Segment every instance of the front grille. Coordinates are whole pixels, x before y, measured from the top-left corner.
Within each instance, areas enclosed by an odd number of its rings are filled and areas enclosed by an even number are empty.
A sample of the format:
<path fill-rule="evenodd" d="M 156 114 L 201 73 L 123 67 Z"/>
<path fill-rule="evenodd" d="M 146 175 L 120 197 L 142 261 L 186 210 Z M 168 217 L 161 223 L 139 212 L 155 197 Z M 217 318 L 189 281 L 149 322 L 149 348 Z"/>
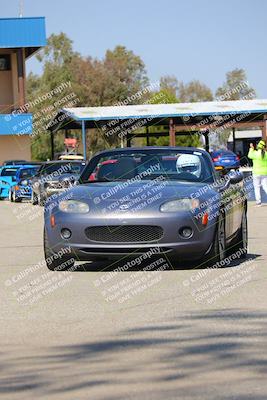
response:
<path fill-rule="evenodd" d="M 49 181 L 51 182 L 47 183 L 46 187 L 49 189 L 64 189 L 69 187 L 70 186 L 70 182 L 68 181 Z"/>
<path fill-rule="evenodd" d="M 95 226 L 86 228 L 85 233 L 88 238 L 92 241 L 106 243 L 129 243 L 152 242 L 157 241 L 161 239 L 163 235 L 163 230 L 160 226 L 144 225 L 123 225 L 121 226 Z"/>

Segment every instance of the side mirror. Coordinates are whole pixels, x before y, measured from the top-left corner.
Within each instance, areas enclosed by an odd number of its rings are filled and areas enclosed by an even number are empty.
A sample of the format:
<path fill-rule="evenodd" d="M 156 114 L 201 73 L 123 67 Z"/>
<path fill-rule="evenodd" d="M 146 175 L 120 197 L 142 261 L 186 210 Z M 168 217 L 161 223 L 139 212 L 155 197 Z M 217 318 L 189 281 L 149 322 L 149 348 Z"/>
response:
<path fill-rule="evenodd" d="M 227 178 L 228 177 L 231 184 L 236 184 L 241 182 L 244 178 L 243 173 L 239 171 L 231 171 L 227 174 Z"/>

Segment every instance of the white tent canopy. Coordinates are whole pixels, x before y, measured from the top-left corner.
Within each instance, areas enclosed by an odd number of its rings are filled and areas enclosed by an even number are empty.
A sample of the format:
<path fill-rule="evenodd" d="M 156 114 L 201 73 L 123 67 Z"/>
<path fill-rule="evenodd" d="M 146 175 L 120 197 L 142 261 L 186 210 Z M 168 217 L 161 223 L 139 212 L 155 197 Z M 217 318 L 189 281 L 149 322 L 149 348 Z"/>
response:
<path fill-rule="evenodd" d="M 253 100 L 223 101 L 200 102 L 190 103 L 158 104 L 132 105 L 100 107 L 89 107 L 63 108 L 61 112 L 69 114 L 69 116 L 76 120 L 102 120 L 151 117 L 156 118 L 181 117 L 193 117 L 199 115 L 223 115 L 227 114 L 258 113 L 267 113 L 267 99 L 257 99 Z"/>

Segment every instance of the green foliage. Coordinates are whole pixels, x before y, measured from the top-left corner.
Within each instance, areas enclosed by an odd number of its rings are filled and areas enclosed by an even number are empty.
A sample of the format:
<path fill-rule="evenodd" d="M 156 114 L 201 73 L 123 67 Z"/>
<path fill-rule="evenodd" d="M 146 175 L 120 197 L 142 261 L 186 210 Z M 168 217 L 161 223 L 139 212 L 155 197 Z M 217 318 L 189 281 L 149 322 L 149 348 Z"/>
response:
<path fill-rule="evenodd" d="M 32 141 L 32 158 L 38 160 L 45 160 L 51 157 L 50 150 L 50 135 L 46 128 L 51 119 L 56 115 L 59 107 L 54 105 L 64 97 L 72 92 L 71 86 L 66 85 L 63 92 L 56 93 L 52 91 L 59 87 L 63 83 L 71 82 L 73 77 L 70 67 L 73 58 L 76 54 L 72 48 L 72 42 L 63 32 L 58 35 L 53 34 L 48 38 L 47 45 L 37 54 L 36 58 L 43 64 L 43 73 L 40 77 L 31 73 L 27 79 L 27 101 L 32 105 L 29 110 L 33 113 L 33 119 L 34 135 Z M 62 138 L 55 137 L 55 152 L 61 152 L 64 147 Z M 41 101 L 36 102 L 37 99 Z"/>
<path fill-rule="evenodd" d="M 178 89 L 178 85 L 179 86 L 177 78 L 175 76 L 167 75 L 165 76 L 163 76 L 160 80 L 160 87 L 161 91 L 166 91 L 173 95 L 177 100 Z"/>
<path fill-rule="evenodd" d="M 57 101 L 69 94 L 74 94 L 76 98 L 75 106 L 107 106 L 121 104 L 143 104 L 148 103 L 152 104 L 205 101 L 213 101 L 213 95 L 210 89 L 204 84 L 197 80 L 193 80 L 186 84 L 179 82 L 175 76 L 167 75 L 162 77 L 160 81 L 160 88 L 158 92 L 148 93 L 135 97 L 136 93 L 140 93 L 149 83 L 144 63 L 141 58 L 132 51 L 123 46 L 117 46 L 112 50 L 107 50 L 103 59 L 97 59 L 90 57 L 83 57 L 73 50 L 73 42 L 63 33 L 51 35 L 48 39 L 47 46 L 38 53 L 37 58 L 42 64 L 44 73 L 40 76 L 30 73 L 27 80 L 27 100 L 31 102 L 53 91 L 63 83 L 69 83 L 62 93 L 53 93 L 52 98 L 46 97 L 39 103 L 32 106 L 29 111 L 33 112 L 34 118 L 34 137 L 32 141 L 32 152 L 33 158 L 43 160 L 50 157 L 50 136 L 46 129 L 47 124 L 65 104 L 57 106 Z M 225 83 L 216 92 L 216 96 L 224 100 L 230 99 L 235 100 L 241 98 L 251 98 L 255 96 L 255 91 L 248 84 L 244 69 L 236 69 L 227 73 Z M 120 145 L 120 139 L 115 135 L 109 137 L 104 135 L 103 130 L 96 124 L 96 128 L 89 131 L 88 150 L 93 151 Z M 177 136 L 176 141 L 177 145 L 186 146 L 199 146 L 199 135 Z M 150 145 L 169 145 L 169 137 L 154 138 L 150 137 Z M 58 134 L 55 137 L 55 152 L 61 152 L 64 147 L 62 135 Z M 151 134 L 157 132 L 168 132 L 169 126 L 153 126 L 149 128 Z M 144 132 L 145 128 L 140 130 Z"/>
<path fill-rule="evenodd" d="M 255 90 L 250 86 L 244 69 L 235 69 L 226 73 L 226 80 L 221 87 L 218 88 L 216 92 L 216 100 L 220 101 L 235 100 L 249 100 L 255 98 L 256 94 Z M 227 129 L 221 132 L 210 136 L 210 142 L 211 146 L 215 149 L 225 148 L 227 146 L 227 142 L 231 132 L 231 130 Z"/>
<path fill-rule="evenodd" d="M 165 89 L 161 89 L 160 91 L 151 93 L 149 101 L 149 104 L 171 104 L 179 102 L 177 98 L 173 92 L 167 88 L 163 88 Z"/>
<path fill-rule="evenodd" d="M 58 35 L 52 34 L 48 39 L 47 46 L 37 55 L 37 59 L 43 64 L 43 73 L 40 77 L 33 74 L 29 74 L 27 85 L 27 97 L 29 102 L 52 91 L 64 83 L 72 83 L 69 87 L 65 88 L 63 93 L 53 94 L 53 96 L 32 107 L 30 111 L 36 116 L 35 127 L 38 125 L 38 132 L 35 128 L 35 136 L 32 141 L 32 155 L 34 159 L 45 159 L 50 157 L 50 137 L 46 130 L 46 125 L 57 113 L 60 107 L 55 107 L 56 102 L 70 93 L 74 93 L 78 101 L 74 106 L 101 106 L 114 105 L 119 102 L 129 99 L 127 104 L 131 104 L 131 96 L 142 90 L 148 83 L 144 64 L 140 57 L 128 50 L 123 46 L 118 46 L 113 50 L 108 50 L 103 60 L 84 58 L 73 50 L 72 42 L 63 32 Z M 120 143 L 118 138 L 104 138 L 101 130 L 94 129 L 90 133 L 89 146 L 96 150 Z M 59 133 L 55 142 L 55 152 L 63 151 L 63 139 L 59 140 Z M 54 105 L 54 110 L 49 113 L 45 111 Z"/>
<path fill-rule="evenodd" d="M 208 101 L 212 101 L 213 99 L 213 95 L 211 91 L 206 85 L 202 83 L 198 80 L 192 80 L 192 81 L 186 84 L 180 82 L 178 86 L 178 97 L 181 102 L 187 102 Z"/>
<path fill-rule="evenodd" d="M 242 99 L 247 100 L 252 99 L 256 97 L 256 93 L 254 89 L 250 86 L 244 69 L 236 69 L 229 71 L 226 75 L 226 80 L 222 86 L 217 89 L 216 93 L 216 97 L 220 100 L 237 100 Z"/>

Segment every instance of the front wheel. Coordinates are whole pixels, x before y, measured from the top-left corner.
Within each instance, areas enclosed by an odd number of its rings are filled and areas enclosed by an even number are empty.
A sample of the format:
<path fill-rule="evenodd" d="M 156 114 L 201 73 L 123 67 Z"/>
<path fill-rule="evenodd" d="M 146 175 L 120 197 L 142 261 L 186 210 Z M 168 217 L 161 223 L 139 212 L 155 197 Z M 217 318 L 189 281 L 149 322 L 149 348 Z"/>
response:
<path fill-rule="evenodd" d="M 21 202 L 21 199 L 17 197 L 15 192 L 13 190 L 11 197 L 11 201 L 16 202 Z"/>
<path fill-rule="evenodd" d="M 220 213 L 217 224 L 216 231 L 213 243 L 210 251 L 206 258 L 206 263 L 209 265 L 215 265 L 218 261 L 219 263 L 225 259 L 226 255 L 226 240 L 225 227 L 225 223 L 224 214 Z"/>
<path fill-rule="evenodd" d="M 236 258 L 242 259 L 247 257 L 248 249 L 248 239 L 247 218 L 247 214 L 246 210 L 244 210 L 242 215 L 242 219 L 240 228 L 234 245 L 230 250 L 230 254 L 234 254 L 238 257 Z"/>
<path fill-rule="evenodd" d="M 42 194 L 40 192 L 38 195 L 38 204 L 43 207 L 44 206 L 46 201 Z"/>
<path fill-rule="evenodd" d="M 38 200 L 37 196 L 33 190 L 32 189 L 31 200 L 32 205 L 37 205 L 38 204 Z"/>
<path fill-rule="evenodd" d="M 60 255 L 60 253 L 54 253 L 49 244 L 47 234 L 45 228 L 44 231 L 44 252 L 46 264 L 48 269 L 52 271 L 64 271 L 73 270 L 75 262 L 74 258 L 69 254 L 66 254 Z"/>

